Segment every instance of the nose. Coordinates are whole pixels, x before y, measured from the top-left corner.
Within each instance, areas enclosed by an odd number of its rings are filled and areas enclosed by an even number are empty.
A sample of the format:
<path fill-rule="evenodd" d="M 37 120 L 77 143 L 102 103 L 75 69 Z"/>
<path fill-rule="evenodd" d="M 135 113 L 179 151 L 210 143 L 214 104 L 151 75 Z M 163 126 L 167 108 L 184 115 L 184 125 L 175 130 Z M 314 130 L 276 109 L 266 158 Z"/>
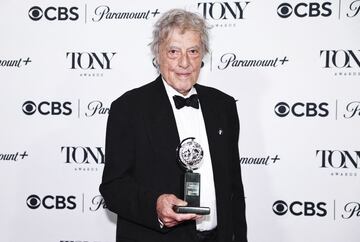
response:
<path fill-rule="evenodd" d="M 189 67 L 190 63 L 189 58 L 187 54 L 182 54 L 180 58 L 179 59 L 179 66 L 185 69 Z"/>

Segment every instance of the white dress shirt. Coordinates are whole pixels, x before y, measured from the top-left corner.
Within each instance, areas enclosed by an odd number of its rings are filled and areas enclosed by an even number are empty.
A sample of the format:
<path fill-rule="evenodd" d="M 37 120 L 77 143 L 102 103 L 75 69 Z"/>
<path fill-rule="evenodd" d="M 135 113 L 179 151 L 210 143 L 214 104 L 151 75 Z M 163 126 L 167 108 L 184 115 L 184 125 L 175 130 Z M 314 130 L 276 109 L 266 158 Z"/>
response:
<path fill-rule="evenodd" d="M 217 226 L 217 222 L 216 199 L 212 165 L 211 160 L 206 130 L 201 108 L 201 102 L 198 109 L 186 106 L 180 109 L 176 109 L 173 97 L 175 94 L 186 98 L 197 93 L 195 88 L 193 87 L 185 97 L 179 93 L 163 80 L 164 85 L 173 110 L 176 122 L 178 133 L 181 141 L 186 138 L 190 137 L 194 137 L 196 142 L 200 144 L 204 152 L 201 167 L 195 171 L 201 175 L 200 182 L 200 206 L 205 207 L 210 207 L 210 215 L 205 215 L 196 221 L 196 227 L 198 231 L 204 231 L 213 229 Z"/>

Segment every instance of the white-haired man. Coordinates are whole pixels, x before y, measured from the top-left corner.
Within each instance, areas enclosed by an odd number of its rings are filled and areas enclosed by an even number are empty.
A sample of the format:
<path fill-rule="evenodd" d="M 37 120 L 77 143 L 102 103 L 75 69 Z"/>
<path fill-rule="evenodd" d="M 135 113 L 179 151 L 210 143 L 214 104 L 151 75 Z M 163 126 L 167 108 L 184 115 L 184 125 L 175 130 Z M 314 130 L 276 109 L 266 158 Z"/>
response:
<path fill-rule="evenodd" d="M 212 242 L 247 241 L 244 194 L 240 170 L 238 146 L 239 124 L 235 100 L 231 97 L 215 89 L 197 84 L 203 57 L 209 52 L 208 28 L 203 18 L 186 10 L 174 9 L 163 14 L 155 25 L 151 47 L 155 64 L 161 74 L 155 81 L 126 93 L 112 103 L 109 115 L 106 138 L 106 161 L 100 190 L 109 209 L 118 215 L 117 228 L 117 242 L 130 242 Z M 203 165 L 196 171 L 201 174 L 200 205 L 211 209 L 209 215 L 200 215 L 189 213 L 176 213 L 173 208 L 187 204 L 183 199 L 183 188 L 184 172 L 177 162 L 176 150 L 181 140 L 194 136 L 203 148 Z"/>

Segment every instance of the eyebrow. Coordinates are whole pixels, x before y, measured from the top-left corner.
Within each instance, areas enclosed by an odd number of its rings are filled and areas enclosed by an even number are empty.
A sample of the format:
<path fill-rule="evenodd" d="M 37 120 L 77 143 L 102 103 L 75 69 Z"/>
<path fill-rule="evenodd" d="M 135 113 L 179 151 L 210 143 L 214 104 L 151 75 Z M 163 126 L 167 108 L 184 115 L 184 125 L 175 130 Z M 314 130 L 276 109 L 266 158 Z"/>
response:
<path fill-rule="evenodd" d="M 200 46 L 196 45 L 188 48 L 187 49 L 187 50 L 192 49 L 196 48 L 194 49 L 200 49 Z M 172 45 L 167 48 L 171 49 L 173 48 L 178 49 L 182 49 L 180 47 L 174 46 Z"/>

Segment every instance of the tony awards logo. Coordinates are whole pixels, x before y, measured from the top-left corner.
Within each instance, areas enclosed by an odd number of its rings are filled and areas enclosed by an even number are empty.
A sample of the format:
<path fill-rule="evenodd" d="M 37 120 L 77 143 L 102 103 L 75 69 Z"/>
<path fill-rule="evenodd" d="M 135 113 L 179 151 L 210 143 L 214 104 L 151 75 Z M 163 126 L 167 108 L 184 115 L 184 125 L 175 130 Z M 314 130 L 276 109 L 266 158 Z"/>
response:
<path fill-rule="evenodd" d="M 177 206 L 174 208 L 176 213 L 192 213 L 205 215 L 210 213 L 210 208 L 206 207 L 200 207 L 200 174 L 193 171 L 197 169 L 201 166 L 202 162 L 203 154 L 203 150 L 200 144 L 194 141 L 196 138 L 190 137 L 185 139 L 181 142 L 177 148 L 177 156 L 180 163 L 186 170 L 184 177 L 184 200 L 188 203 L 187 206 Z"/>

